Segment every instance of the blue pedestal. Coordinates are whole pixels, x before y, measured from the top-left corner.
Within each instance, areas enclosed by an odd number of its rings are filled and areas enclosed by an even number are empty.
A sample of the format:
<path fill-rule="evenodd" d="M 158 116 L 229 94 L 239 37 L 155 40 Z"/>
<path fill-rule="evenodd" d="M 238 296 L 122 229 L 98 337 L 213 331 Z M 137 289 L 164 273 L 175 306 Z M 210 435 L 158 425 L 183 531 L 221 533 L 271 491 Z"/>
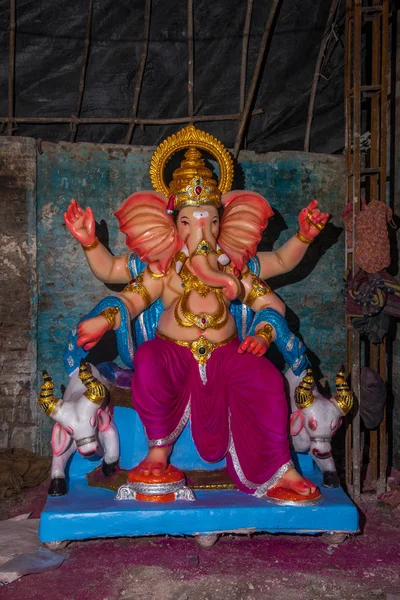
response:
<path fill-rule="evenodd" d="M 358 510 L 341 488 L 333 489 L 322 487 L 322 477 L 308 454 L 296 454 L 294 458 L 303 474 L 320 486 L 323 498 L 318 505 L 307 507 L 281 507 L 235 490 L 195 491 L 196 502 L 178 501 L 162 505 L 153 503 L 133 501 L 115 501 L 115 491 L 88 486 L 86 474 L 101 464 L 101 460 L 84 459 L 76 452 L 69 466 L 67 496 L 49 498 L 41 515 L 39 535 L 42 542 L 123 536 L 141 536 L 165 534 L 176 535 L 205 535 L 227 532 L 251 533 L 255 531 L 312 534 L 337 531 L 351 533 L 358 532 Z M 121 449 L 121 468 L 130 469 L 145 457 L 147 446 L 143 428 L 134 409 L 116 407 L 115 420 L 120 435 Z M 203 462 L 195 449 L 188 426 L 177 441 L 172 456 L 172 463 L 183 470 L 200 469 L 212 470 L 224 467 L 225 461 L 211 464 Z"/>

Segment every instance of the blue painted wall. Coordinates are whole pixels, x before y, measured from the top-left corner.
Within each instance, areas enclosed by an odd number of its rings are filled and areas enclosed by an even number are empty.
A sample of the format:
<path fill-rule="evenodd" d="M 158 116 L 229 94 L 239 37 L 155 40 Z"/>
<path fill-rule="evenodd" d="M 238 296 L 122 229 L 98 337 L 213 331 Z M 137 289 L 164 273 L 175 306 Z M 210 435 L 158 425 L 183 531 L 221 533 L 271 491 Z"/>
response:
<path fill-rule="evenodd" d="M 42 143 L 42 153 L 37 155 L 37 167 L 38 315 L 38 374 L 46 367 L 55 379 L 57 395 L 63 382 L 66 386 L 68 379 L 63 368 L 62 357 L 69 331 L 84 314 L 101 298 L 111 292 L 93 277 L 86 263 L 83 251 L 64 226 L 63 214 L 71 198 L 76 198 L 83 207 L 92 206 L 98 224 L 103 219 L 107 225 L 100 232 L 108 231 L 110 249 L 117 254 L 125 251 L 124 238 L 119 232 L 113 214 L 125 198 L 136 190 L 151 189 L 148 170 L 152 150 L 111 145 L 69 144 Z M 332 222 L 312 245 L 301 265 L 291 274 L 271 282 L 288 307 L 288 318 L 292 329 L 301 335 L 311 351 L 312 363 L 332 381 L 335 370 L 345 359 L 345 336 L 343 303 L 341 294 L 344 257 L 344 236 L 341 230 L 340 214 L 345 201 L 344 166 L 342 157 L 290 152 L 259 155 L 243 151 L 236 173 L 234 187 L 252 189 L 264 195 L 277 213 L 269 225 L 262 243 L 263 249 L 277 248 L 296 232 L 298 212 L 314 198 L 318 198 L 324 210 L 333 214 Z M 47 449 L 53 421 L 41 415 L 41 449 Z"/>

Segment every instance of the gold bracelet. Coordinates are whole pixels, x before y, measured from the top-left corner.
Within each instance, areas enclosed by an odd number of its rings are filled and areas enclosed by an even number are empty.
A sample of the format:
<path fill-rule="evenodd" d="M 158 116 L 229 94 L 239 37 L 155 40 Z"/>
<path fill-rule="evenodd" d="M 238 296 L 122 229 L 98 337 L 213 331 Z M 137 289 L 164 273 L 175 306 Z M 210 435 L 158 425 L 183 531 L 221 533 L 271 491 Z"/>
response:
<path fill-rule="evenodd" d="M 300 231 L 297 231 L 295 235 L 300 241 L 304 243 L 309 244 L 314 240 L 310 239 L 309 239 L 303 235 Z"/>
<path fill-rule="evenodd" d="M 99 239 L 96 237 L 94 241 L 91 244 L 87 245 L 83 245 L 82 243 L 82 248 L 86 251 L 93 249 L 97 247 L 99 243 Z"/>
<path fill-rule="evenodd" d="M 191 256 L 200 255 L 207 256 L 211 254 L 216 254 L 216 252 L 212 247 L 210 243 L 205 240 L 202 240 L 198 245 L 196 249 L 192 254 Z"/>
<path fill-rule="evenodd" d="M 130 292 L 140 294 L 145 304 L 145 308 L 148 308 L 151 304 L 151 298 L 149 293 L 146 288 L 143 284 L 143 272 L 131 281 L 131 283 L 126 286 L 123 290 L 123 292 Z"/>
<path fill-rule="evenodd" d="M 258 297 L 273 293 L 272 290 L 268 284 L 257 276 L 252 273 L 251 275 L 252 279 L 252 288 L 249 293 L 247 297 L 245 298 L 244 303 L 250 308 Z"/>
<path fill-rule="evenodd" d="M 110 326 L 110 329 L 113 329 L 115 325 L 115 319 L 116 315 L 120 312 L 118 307 L 110 307 L 105 309 L 99 314 L 102 315 L 106 319 Z"/>
<path fill-rule="evenodd" d="M 264 338 L 268 343 L 269 346 L 272 343 L 273 339 L 272 340 L 273 334 L 273 328 L 268 322 L 266 325 L 255 333 L 255 335 Z"/>

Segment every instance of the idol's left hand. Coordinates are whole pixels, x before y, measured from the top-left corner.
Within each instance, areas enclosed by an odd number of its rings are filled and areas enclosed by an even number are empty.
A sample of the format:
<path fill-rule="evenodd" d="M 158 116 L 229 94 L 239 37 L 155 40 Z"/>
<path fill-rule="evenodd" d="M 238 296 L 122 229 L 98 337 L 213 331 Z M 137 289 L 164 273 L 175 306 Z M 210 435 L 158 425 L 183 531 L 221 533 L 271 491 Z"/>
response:
<path fill-rule="evenodd" d="M 269 345 L 266 339 L 260 336 L 254 335 L 256 336 L 247 336 L 245 340 L 241 344 L 238 349 L 239 354 L 249 353 L 260 357 L 266 353 L 269 347 Z"/>
<path fill-rule="evenodd" d="M 325 226 L 330 216 L 329 213 L 323 213 L 317 208 L 318 204 L 318 200 L 313 200 L 307 207 L 303 209 L 299 215 L 298 222 L 299 220 L 299 229 L 301 234 L 310 240 L 313 240 Z"/>

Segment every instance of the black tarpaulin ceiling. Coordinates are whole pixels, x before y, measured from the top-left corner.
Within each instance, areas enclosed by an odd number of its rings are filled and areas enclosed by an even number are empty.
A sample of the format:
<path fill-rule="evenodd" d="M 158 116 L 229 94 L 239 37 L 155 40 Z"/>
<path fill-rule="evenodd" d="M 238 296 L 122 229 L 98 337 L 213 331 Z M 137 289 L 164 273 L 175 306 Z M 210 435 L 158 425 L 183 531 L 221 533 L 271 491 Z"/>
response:
<path fill-rule="evenodd" d="M 252 108 L 261 108 L 265 113 L 252 117 L 246 133 L 246 148 L 259 152 L 303 149 L 309 99 L 316 61 L 331 5 L 331 0 L 282 0 L 273 26 Z M 16 0 L 15 102 L 14 117 L 71 117 L 76 111 L 88 12 L 88 0 Z M 93 6 L 89 54 L 80 117 L 130 118 L 136 78 L 143 46 L 145 0 L 94 0 Z M 246 0 L 194 0 L 194 106 L 199 107 L 197 115 L 216 115 L 238 113 L 243 30 L 247 4 Z M 187 3 L 180 0 L 153 0 L 151 4 L 150 34 L 147 57 L 137 114 L 141 118 L 163 119 L 188 116 L 187 84 L 188 76 Z M 317 93 L 312 129 L 310 150 L 318 152 L 339 152 L 344 146 L 343 80 L 344 76 L 344 33 L 343 18 L 339 18 L 326 53 Z M 246 95 L 251 82 L 264 29 L 273 0 L 254 0 L 248 49 Z M 2 0 L 0 4 L 1 25 L 0 100 L 0 117 L 7 117 L 8 107 L 9 1 Z M 85 124 L 77 127 L 76 141 L 123 143 L 129 124 Z M 30 124 L 16 123 L 12 135 L 36 137 L 51 141 L 70 140 L 70 124 Z M 134 145 L 155 145 L 183 125 L 148 125 L 143 128 L 136 126 L 132 139 Z M 218 121 L 198 125 L 221 139 L 226 146 L 233 147 L 238 128 L 238 121 Z"/>

